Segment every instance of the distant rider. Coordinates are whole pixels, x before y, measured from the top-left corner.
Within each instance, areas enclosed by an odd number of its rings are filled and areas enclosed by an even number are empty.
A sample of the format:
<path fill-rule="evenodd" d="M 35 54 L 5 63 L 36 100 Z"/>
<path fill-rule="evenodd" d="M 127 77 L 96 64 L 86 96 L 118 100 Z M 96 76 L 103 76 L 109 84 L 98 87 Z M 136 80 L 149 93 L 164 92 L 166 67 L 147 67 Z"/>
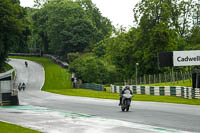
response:
<path fill-rule="evenodd" d="M 24 92 L 26 87 L 25 83 L 24 82 L 21 86 L 21 88 Z"/>
<path fill-rule="evenodd" d="M 28 64 L 26 60 L 25 62 L 25 66 L 28 67 Z"/>
<path fill-rule="evenodd" d="M 125 89 L 121 91 L 120 96 L 120 101 L 119 106 L 121 106 L 122 102 L 123 93 L 124 94 L 129 94 L 133 95 L 132 91 L 131 91 L 129 86 L 127 86 L 124 88 Z"/>

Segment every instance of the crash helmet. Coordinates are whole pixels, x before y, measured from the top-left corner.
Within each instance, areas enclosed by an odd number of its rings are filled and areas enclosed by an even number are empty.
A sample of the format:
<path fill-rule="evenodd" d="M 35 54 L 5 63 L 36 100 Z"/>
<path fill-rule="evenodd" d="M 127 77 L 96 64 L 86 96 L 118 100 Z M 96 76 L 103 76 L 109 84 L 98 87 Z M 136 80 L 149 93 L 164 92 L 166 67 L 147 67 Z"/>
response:
<path fill-rule="evenodd" d="M 126 86 L 125 89 L 130 89 L 130 87 L 128 86 Z"/>

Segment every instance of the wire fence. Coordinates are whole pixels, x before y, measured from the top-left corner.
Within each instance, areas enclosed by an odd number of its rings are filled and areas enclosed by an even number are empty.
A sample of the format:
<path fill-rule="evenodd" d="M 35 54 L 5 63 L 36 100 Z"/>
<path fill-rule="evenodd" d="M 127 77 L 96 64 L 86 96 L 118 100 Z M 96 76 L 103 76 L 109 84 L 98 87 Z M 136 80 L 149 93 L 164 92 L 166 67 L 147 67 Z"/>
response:
<path fill-rule="evenodd" d="M 184 83 L 188 78 L 192 83 L 191 79 L 192 75 L 191 71 L 180 71 L 178 72 L 172 72 L 166 73 L 168 72 L 156 74 L 150 75 L 144 75 L 140 77 L 139 76 L 136 80 L 136 78 L 134 78 L 127 80 L 124 81 L 124 84 L 127 85 L 127 84 L 131 85 L 138 84 L 136 85 L 143 84 L 150 84 L 161 83 L 170 82 L 174 83 L 172 82 L 177 82 L 182 81 Z"/>

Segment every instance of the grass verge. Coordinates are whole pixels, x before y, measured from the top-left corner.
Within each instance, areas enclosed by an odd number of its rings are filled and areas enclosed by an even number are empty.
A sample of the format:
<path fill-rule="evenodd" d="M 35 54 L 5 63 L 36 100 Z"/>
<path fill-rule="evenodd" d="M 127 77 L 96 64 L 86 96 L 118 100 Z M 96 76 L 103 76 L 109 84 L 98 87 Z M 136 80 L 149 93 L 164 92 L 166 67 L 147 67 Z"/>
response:
<path fill-rule="evenodd" d="M 37 57 L 14 57 L 12 56 L 11 58 L 25 59 L 35 61 L 43 65 L 43 66 L 45 70 L 45 83 L 43 88 L 41 89 L 43 90 L 54 93 L 65 95 L 77 96 L 86 97 L 100 98 L 107 99 L 119 99 L 119 94 L 106 92 L 100 92 L 91 90 L 83 89 L 73 89 L 71 88 L 70 75 L 68 71 L 55 64 L 50 60 L 45 58 Z M 133 99 L 133 100 L 138 101 L 144 101 L 161 102 L 174 103 L 183 104 L 200 105 L 200 99 L 186 99 L 177 97 L 167 96 L 161 96 L 141 95 L 135 95 L 135 96 Z M 106 87 L 108 91 L 111 88 L 107 87 Z"/>
<path fill-rule="evenodd" d="M 50 60 L 50 59 L 39 57 L 24 57 L 14 56 L 10 56 L 10 58 L 24 59 L 33 61 L 37 62 L 43 66 L 45 70 L 45 83 L 42 89 L 42 90 L 47 91 L 50 89 L 57 89 L 55 90 L 62 89 L 69 89 L 71 88 L 70 75 L 70 74 L 67 69 L 64 69 L 58 65 L 57 65 Z"/>
<path fill-rule="evenodd" d="M 3 122 L 0 121 L 0 132 L 3 133 L 42 133 L 40 132 L 26 128 L 23 128 L 23 127 L 12 124 L 7 123 Z"/>
<path fill-rule="evenodd" d="M 4 67 L 0 70 L 0 73 L 3 73 L 8 71 L 14 68 L 10 65 L 6 63 L 5 63 Z M 12 72 L 12 76 L 14 79 L 15 73 L 15 71 Z"/>
<path fill-rule="evenodd" d="M 8 64 L 6 62 L 2 69 L 0 69 L 0 73 L 2 73 L 8 71 L 12 69 L 12 68 L 13 67 Z"/>
<path fill-rule="evenodd" d="M 173 83 L 171 82 L 161 83 L 151 84 L 147 84 L 144 86 L 180 86 L 191 87 L 192 85 L 192 83 L 191 79 L 188 79 L 184 81 L 178 81 Z"/>
<path fill-rule="evenodd" d="M 54 90 L 47 90 L 50 92 L 65 95 L 77 96 L 86 97 L 98 98 L 109 99 L 119 100 L 119 94 L 115 93 L 103 92 L 90 90 L 82 89 L 74 89 L 62 90 L 58 90 L 52 89 Z M 133 101 L 143 101 L 160 102 L 172 103 L 185 104 L 196 105 L 200 105 L 200 99 L 186 99 L 173 96 L 161 96 L 143 95 L 134 95 Z"/>

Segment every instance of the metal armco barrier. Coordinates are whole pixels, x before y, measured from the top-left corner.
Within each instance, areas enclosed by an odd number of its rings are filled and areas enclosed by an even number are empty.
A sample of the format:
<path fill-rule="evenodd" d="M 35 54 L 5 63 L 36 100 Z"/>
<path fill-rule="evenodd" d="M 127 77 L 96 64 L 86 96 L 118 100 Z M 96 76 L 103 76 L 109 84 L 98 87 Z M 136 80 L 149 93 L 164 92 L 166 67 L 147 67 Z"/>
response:
<path fill-rule="evenodd" d="M 57 64 L 63 67 L 64 68 L 68 68 L 68 63 L 62 61 L 56 58 L 55 56 L 47 54 L 45 54 L 42 56 L 48 58 L 52 60 Z"/>
<path fill-rule="evenodd" d="M 132 90 L 134 94 L 150 95 L 161 96 L 174 96 L 186 98 L 191 99 L 197 98 L 195 99 L 200 99 L 200 88 L 195 88 L 195 89 L 191 87 L 174 86 L 166 86 L 162 87 L 156 86 L 142 86 L 136 85 L 138 86 L 133 85 L 129 85 L 130 89 Z M 124 86 L 119 86 L 111 85 L 111 93 L 119 93 L 126 87 Z"/>
<path fill-rule="evenodd" d="M 9 56 L 25 56 L 36 57 L 40 57 L 42 55 L 38 53 L 9 53 Z"/>
<path fill-rule="evenodd" d="M 43 57 L 48 58 L 55 62 L 57 64 L 64 68 L 68 68 L 69 65 L 67 65 L 69 64 L 60 60 L 56 57 L 52 55 L 47 54 L 43 54 L 43 55 L 40 53 L 9 53 L 9 56 L 23 56 L 38 57 Z"/>
<path fill-rule="evenodd" d="M 79 86 L 81 87 L 79 88 L 88 89 L 99 91 L 102 91 L 103 89 L 101 84 L 89 83 L 85 83 Z"/>

